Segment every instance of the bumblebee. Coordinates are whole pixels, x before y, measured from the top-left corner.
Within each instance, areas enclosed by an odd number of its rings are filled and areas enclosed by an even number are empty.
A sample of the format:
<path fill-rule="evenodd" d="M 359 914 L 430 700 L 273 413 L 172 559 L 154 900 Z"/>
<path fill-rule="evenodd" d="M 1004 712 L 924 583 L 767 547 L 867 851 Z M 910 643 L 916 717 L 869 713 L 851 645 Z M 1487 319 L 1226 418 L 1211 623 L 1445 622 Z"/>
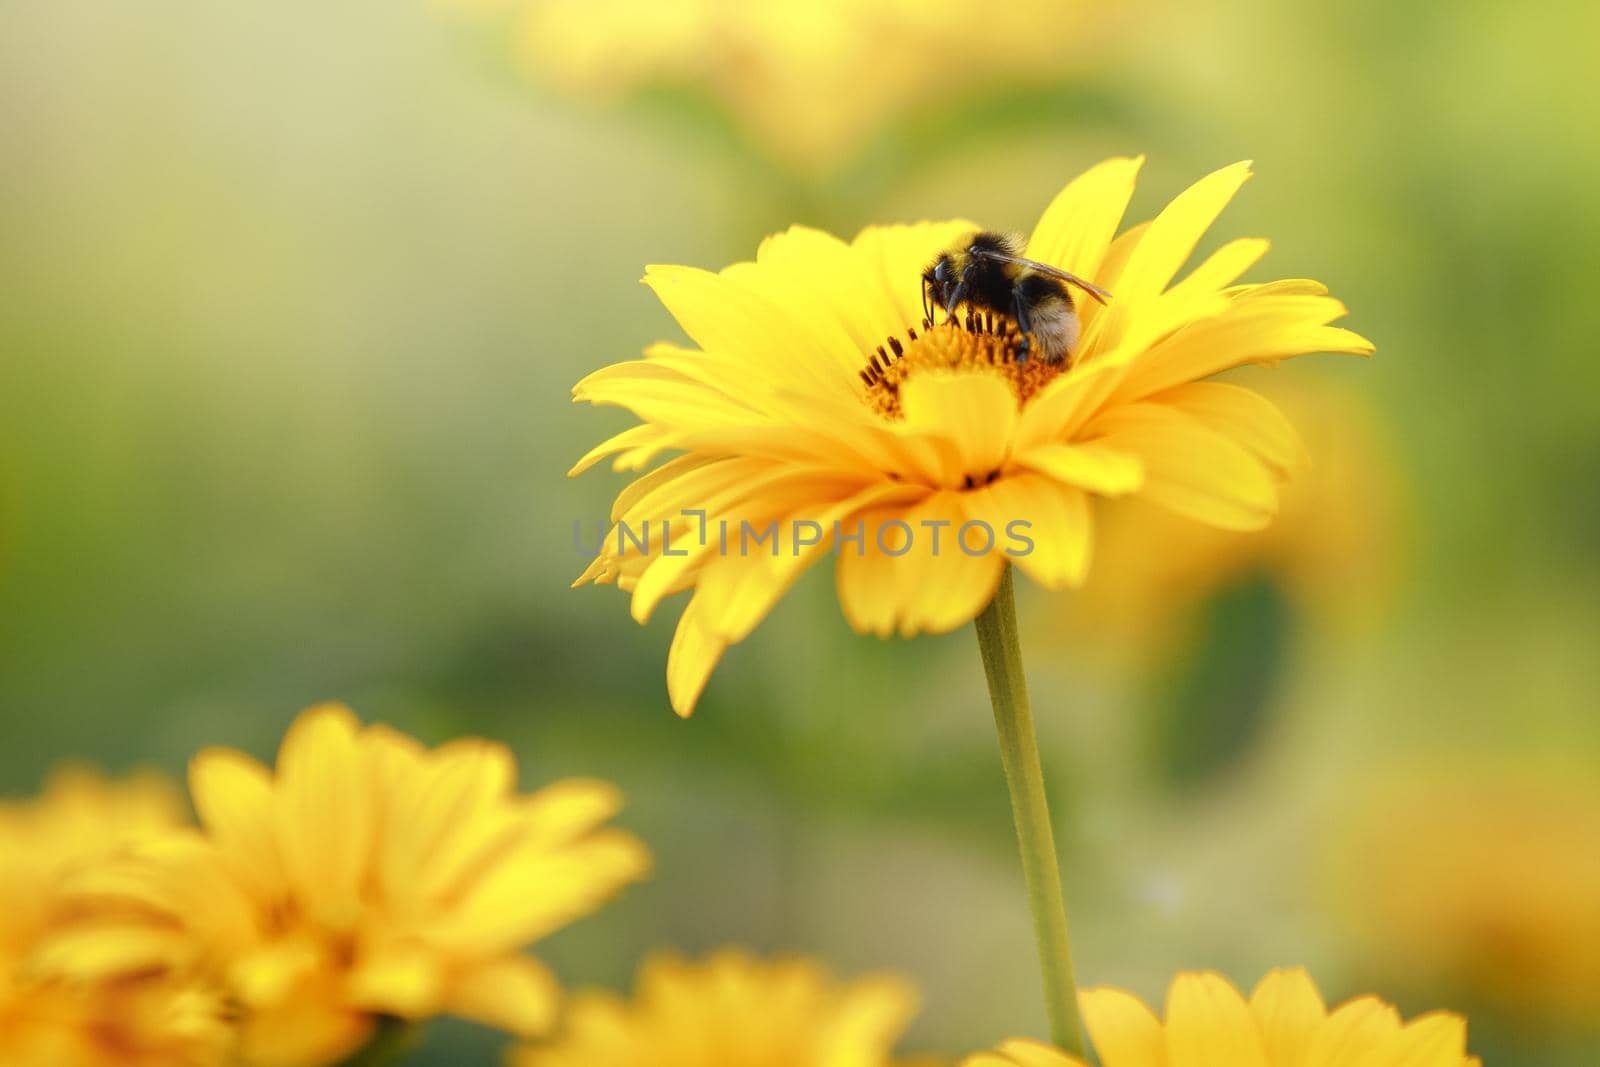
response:
<path fill-rule="evenodd" d="M 984 231 L 963 238 L 932 262 L 922 274 L 923 307 L 928 323 L 932 325 L 936 308 L 944 311 L 948 321 L 955 321 L 956 309 L 962 305 L 1012 318 L 1021 336 L 1018 361 L 1026 361 L 1036 343 L 1042 361 L 1053 365 L 1065 361 L 1078 340 L 1079 322 L 1069 285 L 1079 287 L 1103 304 L 1112 294 L 1066 271 L 1021 256 L 1022 240 L 1013 236 Z"/>

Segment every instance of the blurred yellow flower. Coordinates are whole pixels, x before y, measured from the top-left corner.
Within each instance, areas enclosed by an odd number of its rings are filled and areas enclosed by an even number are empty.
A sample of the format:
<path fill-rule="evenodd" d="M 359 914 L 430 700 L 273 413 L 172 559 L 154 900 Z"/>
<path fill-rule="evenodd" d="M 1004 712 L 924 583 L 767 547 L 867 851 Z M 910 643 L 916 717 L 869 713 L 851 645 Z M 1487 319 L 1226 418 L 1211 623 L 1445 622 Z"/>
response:
<path fill-rule="evenodd" d="M 1085 990 L 1081 998 L 1086 1023 L 1103 1067 L 1432 1067 L 1479 1067 L 1480 1061 L 1466 1052 L 1466 1020 L 1457 1015 L 1436 1011 L 1404 1024 L 1395 1008 L 1373 996 L 1358 997 L 1329 1012 L 1312 980 L 1302 969 L 1275 970 L 1262 979 L 1247 1001 L 1227 979 L 1209 972 L 1179 974 L 1169 989 L 1164 1022 L 1135 996 L 1117 989 Z M 1083 1060 L 1034 1041 L 1012 1039 L 995 1050 L 967 1057 L 961 1067 L 1086 1067 Z"/>
<path fill-rule="evenodd" d="M 1240 582 L 1267 577 L 1288 596 L 1299 618 L 1321 629 L 1344 629 L 1370 622 L 1391 598 L 1402 538 L 1395 462 L 1370 407 L 1358 393 L 1326 381 L 1274 379 L 1254 385 L 1285 412 L 1301 433 L 1314 462 L 1281 489 L 1279 514 L 1267 529 L 1236 532 L 1199 523 L 1133 498 L 1109 502 L 1099 516 L 1102 547 L 1094 569 L 1078 595 L 1060 603 L 1061 617 L 1075 644 L 1094 643 L 1096 650 L 1139 661 L 1166 649 L 1191 626 L 1209 598 Z"/>
<path fill-rule="evenodd" d="M 123 906 L 128 915 L 85 936 L 72 961 L 84 973 L 138 970 L 154 961 L 207 974 L 241 1006 L 243 1060 L 254 1065 L 305 1067 L 337 1061 L 367 1040 L 382 1016 L 414 1021 L 447 1012 L 529 1037 L 552 1025 L 560 996 L 554 976 L 519 949 L 590 912 L 648 868 L 648 854 L 633 836 L 602 826 L 621 806 L 616 789 L 598 782 L 567 780 L 530 795 L 517 794 L 514 756 L 503 746 L 478 739 L 461 739 L 432 750 L 385 726 L 362 727 L 347 708 L 323 705 L 303 713 L 283 740 L 275 773 L 237 750 L 209 749 L 192 762 L 189 784 L 205 833 L 167 836 L 144 847 L 134 861 L 78 883 L 80 899 Z"/>
<path fill-rule="evenodd" d="M 510 4 L 524 64 L 535 79 L 575 97 L 612 98 L 655 86 L 696 89 L 713 97 L 748 137 L 778 161 L 804 172 L 825 171 L 859 150 L 883 126 L 920 108 L 947 106 L 965 94 L 1012 85 L 1050 83 L 1097 55 L 1095 32 L 1109 8 L 1076 0 L 1016 0 L 1002 5 L 970 0 L 777 0 L 768 3 L 704 0 L 652 3 L 647 0 L 526 0 Z M 973 62 L 974 48 L 996 57 L 996 61 Z M 975 26 L 982 26 L 983 45 L 975 45 Z"/>
<path fill-rule="evenodd" d="M 63 895 L 64 881 L 153 835 L 170 831 L 186 822 L 180 794 L 168 780 L 152 774 L 111 782 L 84 768 L 57 772 L 36 801 L 0 804 L 0 1063 L 13 1067 L 193 1067 L 223 1063 L 232 1038 L 219 998 L 161 968 L 104 981 L 76 981 L 54 969 L 55 945 L 77 924 L 94 918 L 71 909 Z"/>
<path fill-rule="evenodd" d="M 1503 771 L 1418 781 L 1414 778 L 1377 791 L 1342 842 L 1336 879 L 1340 909 L 1352 922 L 1359 941 L 1394 979 L 1429 988 L 1450 987 L 1504 1012 L 1590 1027 L 1600 1025 L 1600 790 L 1592 781 L 1515 778 Z"/>
<path fill-rule="evenodd" d="M 763 243 L 756 259 L 716 273 L 676 266 L 650 266 L 645 279 L 699 348 L 658 343 L 640 360 L 606 367 L 578 383 L 576 400 L 627 408 L 644 422 L 593 448 L 572 473 L 615 455 L 616 470 L 639 470 L 668 450 L 683 451 L 622 491 L 598 557 L 578 581 L 616 582 L 631 593 L 633 616 L 644 623 L 666 595 L 693 587 L 667 662 L 673 708 L 688 715 L 725 648 L 748 635 L 792 582 L 822 551 L 836 546 L 838 598 L 852 627 L 882 636 L 948 631 L 972 619 L 992 598 L 1008 560 L 1048 589 L 1080 584 L 1088 570 L 1093 496 L 1134 496 L 1227 529 L 1260 529 L 1277 509 L 1276 484 L 1303 460 L 1300 442 L 1283 414 L 1253 391 L 1203 379 L 1234 367 L 1319 351 L 1370 354 L 1365 338 L 1327 324 L 1346 312 L 1316 281 L 1233 284 L 1268 248 L 1263 239 L 1229 241 L 1173 285 L 1202 236 L 1251 173 L 1243 162 L 1217 171 L 1182 193 L 1154 220 L 1116 234 L 1142 161 L 1113 158 L 1071 182 L 1047 209 L 1026 247 L 1029 256 L 1096 282 L 1115 294 L 1107 306 L 1081 299 L 1082 336 L 1068 361 L 1019 360 L 1019 336 L 1011 322 L 926 325 L 920 285 L 923 271 L 940 252 L 978 227 L 961 221 L 867 228 L 851 243 L 798 226 Z"/>
<path fill-rule="evenodd" d="M 739 949 L 725 949 L 697 963 L 666 954 L 646 961 L 639 970 L 632 1000 L 599 991 L 574 995 L 557 1038 L 545 1045 L 524 1047 L 512 1055 L 511 1067 L 744 1067 L 889 1067 L 892 1048 L 916 1011 L 916 994 L 905 982 L 885 975 L 838 983 L 815 961 L 800 958 L 760 960 Z"/>

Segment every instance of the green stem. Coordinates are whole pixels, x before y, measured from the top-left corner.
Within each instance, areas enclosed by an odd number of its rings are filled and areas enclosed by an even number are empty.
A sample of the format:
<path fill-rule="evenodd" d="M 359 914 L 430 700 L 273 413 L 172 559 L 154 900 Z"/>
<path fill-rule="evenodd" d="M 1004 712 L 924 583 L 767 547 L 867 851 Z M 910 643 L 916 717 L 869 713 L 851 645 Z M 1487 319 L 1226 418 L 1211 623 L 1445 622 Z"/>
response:
<path fill-rule="evenodd" d="M 1011 568 L 1007 565 L 993 600 L 974 621 L 988 683 L 1033 919 L 1053 1043 L 1064 1050 L 1082 1057 L 1086 1051 L 1078 1007 L 1060 872 L 1022 666 L 1014 601 Z"/>
<path fill-rule="evenodd" d="M 392 1067 L 406 1059 L 419 1043 L 422 1035 L 422 1025 L 390 1016 L 384 1016 L 379 1019 L 377 1026 L 368 1042 L 343 1062 L 339 1067 Z"/>

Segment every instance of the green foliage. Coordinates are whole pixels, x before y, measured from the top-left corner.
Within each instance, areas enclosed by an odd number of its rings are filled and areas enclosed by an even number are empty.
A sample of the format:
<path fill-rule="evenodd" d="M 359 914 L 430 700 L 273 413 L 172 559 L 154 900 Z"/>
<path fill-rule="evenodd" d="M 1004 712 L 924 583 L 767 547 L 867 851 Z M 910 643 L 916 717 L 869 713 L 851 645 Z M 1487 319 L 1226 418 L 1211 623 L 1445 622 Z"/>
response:
<path fill-rule="evenodd" d="M 1292 608 L 1271 578 L 1257 575 L 1224 589 L 1206 604 L 1187 646 L 1166 665 L 1163 675 L 1154 681 L 1148 740 L 1149 757 L 1158 775 L 1178 789 L 1191 789 L 1226 776 L 1248 759 L 1268 728 L 1282 694 L 1284 674 L 1290 663 L 1293 628 Z"/>

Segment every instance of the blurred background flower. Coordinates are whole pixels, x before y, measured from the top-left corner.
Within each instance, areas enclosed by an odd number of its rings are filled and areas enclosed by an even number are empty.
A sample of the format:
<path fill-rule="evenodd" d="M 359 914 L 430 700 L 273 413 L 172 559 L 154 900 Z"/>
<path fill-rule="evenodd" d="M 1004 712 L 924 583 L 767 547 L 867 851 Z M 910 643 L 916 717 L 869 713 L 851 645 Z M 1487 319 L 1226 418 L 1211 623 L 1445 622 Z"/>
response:
<path fill-rule="evenodd" d="M 1122 5 L 1071 0 L 1027 0 L 996 6 L 976 0 L 857 0 L 784 0 L 763 4 L 708 0 L 656 5 L 645 0 L 446 0 L 458 6 L 489 11 L 508 22 L 522 66 L 536 81 L 572 97 L 614 101 L 664 91 L 680 93 L 686 103 L 704 97 L 730 119 L 739 133 L 775 161 L 796 172 L 822 176 L 849 162 L 894 123 L 966 105 L 976 97 L 1008 89 L 1051 85 L 1091 65 L 1103 43 L 1103 27 Z"/>
<path fill-rule="evenodd" d="M 230 748 L 204 750 L 192 764 L 190 784 L 203 833 L 154 835 L 117 862 L 82 872 L 70 890 L 74 901 L 97 916 L 73 930 L 67 971 L 95 981 L 118 980 L 159 969 L 197 976 L 224 995 L 240 1016 L 239 1060 L 260 1067 L 319 1067 L 346 1059 L 378 1036 L 386 1023 L 421 1023 L 445 1012 L 529 1038 L 553 1028 L 561 994 L 556 976 L 521 949 L 598 907 L 646 870 L 649 857 L 634 837 L 604 825 L 621 804 L 615 790 L 603 783 L 565 780 L 530 795 L 517 794 L 515 758 L 503 746 L 468 737 L 431 750 L 384 726 L 362 727 L 345 707 L 331 705 L 309 709 L 290 727 L 273 772 Z"/>
<path fill-rule="evenodd" d="M 188 822 L 180 793 L 168 779 L 152 772 L 112 781 L 85 766 L 55 772 L 37 799 L 0 803 L 0 1062 L 17 1067 L 206 1067 L 225 1064 L 234 1039 L 223 1001 L 203 985 L 162 967 L 105 980 L 80 981 L 58 968 L 62 942 L 79 925 L 96 919 L 73 907 L 65 889 L 75 875 Z"/>
<path fill-rule="evenodd" d="M 1262 1067 L 1296 1067 L 1313 1064 L 1331 1067 L 1366 1067 L 1403 1063 L 1420 1067 L 1481 1067 L 1479 1058 L 1467 1055 L 1467 1020 L 1451 1012 L 1432 1012 L 1407 1022 L 1393 1006 L 1373 995 L 1358 997 L 1330 1010 L 1307 972 L 1295 969 L 1273 971 L 1259 981 L 1247 1000 L 1226 978 L 1208 971 L 1178 974 L 1169 987 L 1163 1017 L 1159 1018 L 1137 998 L 1119 989 L 1091 989 L 1083 994 L 1085 1017 L 1103 1067 L 1149 1067 L 1210 1063 Z M 993 1053 L 979 1053 L 964 1060 L 961 1067 L 1082 1067 L 1082 1060 L 1033 1041 L 1015 1040 L 1003 1044 Z"/>
<path fill-rule="evenodd" d="M 1555 765 L 1542 774 L 1510 774 L 1489 766 L 1455 770 L 1431 769 L 1376 788 L 1354 812 L 1338 854 L 1332 857 L 1333 885 L 1343 891 L 1331 903 L 1361 939 L 1363 969 L 1396 989 L 1447 988 L 1475 1008 L 1474 1017 L 1496 1015 L 1501 1026 L 1523 1020 L 1542 1033 L 1600 1029 L 1600 787 Z"/>
<path fill-rule="evenodd" d="M 631 1000 L 606 992 L 579 993 L 568 1008 L 560 1033 L 547 1044 L 522 1048 L 511 1057 L 512 1067 L 719 1067 L 729 1064 L 759 1064 L 763 1067 L 890 1067 L 892 1048 L 916 1011 L 914 988 L 898 977 L 878 976 L 839 982 L 816 960 L 802 958 L 758 959 L 742 949 L 726 948 L 695 962 L 671 955 L 656 955 L 641 964 Z"/>
<path fill-rule="evenodd" d="M 982 676 L 967 633 L 880 644 L 851 634 L 826 574 L 807 575 L 728 664 L 687 725 L 666 714 L 659 677 L 671 621 L 619 626 L 614 600 L 572 592 L 574 520 L 591 536 L 608 514 L 613 484 L 564 477 L 581 440 L 624 429 L 628 418 L 571 406 L 570 383 L 657 340 L 664 320 L 639 278 L 645 263 L 723 264 L 797 221 L 852 234 L 869 221 L 969 216 L 1024 230 L 1066 178 L 1113 154 L 1149 155 L 1134 218 L 1199 172 L 1253 157 L 1259 177 L 1219 223 L 1227 234 L 1271 235 L 1273 274 L 1318 276 L 1356 310 L 1348 323 L 1383 349 L 1372 363 L 1320 360 L 1318 393 L 1359 391 L 1402 501 L 1374 524 L 1399 531 L 1393 577 L 1375 580 L 1376 617 L 1345 628 L 1254 582 L 1199 609 L 1196 635 L 1135 673 L 1094 640 L 1064 640 L 1043 598 L 1024 604 L 1024 640 L 1084 980 L 1159 998 L 1174 972 L 1210 966 L 1243 983 L 1286 961 L 1307 963 L 1330 1002 L 1388 987 L 1330 895 L 1324 858 L 1372 781 L 1467 760 L 1515 779 L 1557 763 L 1600 778 L 1600 497 L 1599 251 L 1578 222 L 1600 213 L 1600 107 L 1591 91 L 1600 9 L 1588 2 L 1292 5 L 1151 0 L 1088 46 L 1070 19 L 1054 41 L 1073 65 L 1062 91 L 987 94 L 886 124 L 871 149 L 806 198 L 708 136 L 694 109 L 661 99 L 639 121 L 508 77 L 509 25 L 375 0 L 237 6 L 56 0 L 0 12 L 0 285 L 0 792 L 27 796 L 63 754 L 119 770 L 148 761 L 174 774 L 211 743 L 270 758 L 295 710 L 335 695 L 433 746 L 466 734 L 506 740 L 528 787 L 575 775 L 612 781 L 631 799 L 627 822 L 658 857 L 652 881 L 540 943 L 539 956 L 570 985 L 627 989 L 640 957 L 666 943 L 696 955 L 730 942 L 817 956 L 845 975 L 886 968 L 915 977 L 925 1002 L 903 1045 L 957 1052 L 1044 1030 L 1024 908 Z M 1175 792 L 1148 738 L 1150 690 L 1216 664 L 1201 693 L 1240 692 L 1273 632 L 1289 636 L 1252 743 Z M 1474 1051 L 1517 1067 L 1591 1067 L 1594 1038 L 1563 1037 L 1520 1010 L 1491 1023 L 1450 980 L 1421 977 L 1398 995 L 1406 1012 L 1472 1008 Z M 488 1061 L 505 1034 L 441 1020 L 419 1054 L 430 1065 Z M 1010 43 L 978 32 L 972 62 L 1004 67 Z"/>

